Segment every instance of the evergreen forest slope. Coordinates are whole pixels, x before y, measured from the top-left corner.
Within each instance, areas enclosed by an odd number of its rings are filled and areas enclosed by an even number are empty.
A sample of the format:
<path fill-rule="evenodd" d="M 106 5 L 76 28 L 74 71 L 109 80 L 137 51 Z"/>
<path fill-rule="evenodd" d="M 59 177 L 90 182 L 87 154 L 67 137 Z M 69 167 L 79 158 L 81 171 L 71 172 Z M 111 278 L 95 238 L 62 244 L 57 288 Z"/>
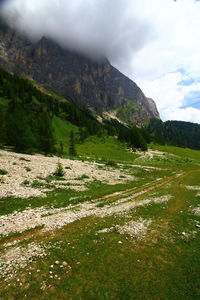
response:
<path fill-rule="evenodd" d="M 170 121 L 162 122 L 161 120 L 155 119 L 151 119 L 147 127 L 148 131 L 151 135 L 152 140 L 156 143 L 173 145 L 186 148 L 196 149 L 200 149 L 200 125 L 195 123 L 180 121 Z"/>
<path fill-rule="evenodd" d="M 93 117 L 89 111 L 79 107 L 71 101 L 57 95 L 51 91 L 47 91 L 28 79 L 11 74 L 0 68 L 0 141 L 1 145 L 13 147 L 16 151 L 27 152 L 38 152 L 49 153 L 60 152 L 61 154 L 69 152 L 69 141 L 82 145 L 91 136 L 95 136 L 102 141 L 109 135 L 115 143 L 126 142 L 128 147 L 136 148 L 147 149 L 147 145 L 143 131 L 145 131 L 132 126 L 129 128 L 123 126 L 119 123 L 112 124 L 112 122 L 100 123 Z"/>

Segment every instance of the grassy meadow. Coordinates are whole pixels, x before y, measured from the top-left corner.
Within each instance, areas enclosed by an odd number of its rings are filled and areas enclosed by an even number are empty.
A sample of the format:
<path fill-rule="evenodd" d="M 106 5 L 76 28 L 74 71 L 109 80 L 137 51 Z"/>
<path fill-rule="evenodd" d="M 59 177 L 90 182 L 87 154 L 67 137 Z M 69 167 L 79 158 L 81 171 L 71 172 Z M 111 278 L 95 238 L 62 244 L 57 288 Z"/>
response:
<path fill-rule="evenodd" d="M 26 199 L 8 198 L 0 199 L 0 221 L 4 229 L 9 228 L 11 222 L 18 224 L 18 228 L 11 229 L 0 236 L 0 274 L 1 278 L 0 289 L 0 299 L 69 299 L 104 300 L 117 299 L 121 300 L 142 299 L 200 299 L 200 215 L 198 211 L 200 196 L 200 151 L 179 148 L 175 147 L 151 145 L 152 155 L 130 153 L 117 142 L 109 139 L 101 146 L 97 137 L 96 141 L 89 139 L 83 145 L 77 146 L 79 154 L 89 160 L 102 160 L 101 168 L 120 169 L 127 173 L 135 176 L 135 180 L 120 184 L 109 185 L 95 180 L 87 184 L 87 191 L 76 191 L 68 189 L 58 189 L 47 193 L 46 197 L 34 197 Z M 116 162 L 109 167 L 105 162 L 110 160 Z M 31 222 L 36 225 L 24 226 L 23 222 Z M 32 213 L 27 218 L 28 210 Z"/>

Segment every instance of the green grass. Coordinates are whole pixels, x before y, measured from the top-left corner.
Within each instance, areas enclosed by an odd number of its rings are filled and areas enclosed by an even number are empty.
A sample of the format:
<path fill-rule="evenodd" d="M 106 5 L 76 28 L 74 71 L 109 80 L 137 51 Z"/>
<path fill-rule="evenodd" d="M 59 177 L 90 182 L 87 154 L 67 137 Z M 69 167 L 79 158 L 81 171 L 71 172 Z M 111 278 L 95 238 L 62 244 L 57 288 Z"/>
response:
<path fill-rule="evenodd" d="M 133 164 L 140 163 L 156 167 L 165 166 L 163 170 L 146 170 L 131 166 L 129 159 L 123 167 L 126 172 L 135 174 L 137 180 L 129 183 L 110 186 L 97 181 L 88 184 L 88 190 L 81 192 L 66 190 L 59 190 L 48 193 L 46 198 L 18 199 L 0 199 L 0 211 L 5 214 L 30 207 L 65 207 L 70 204 L 77 204 L 87 201 L 95 200 L 99 210 L 107 204 L 115 206 L 115 202 L 124 197 L 129 197 L 137 192 L 150 188 L 146 194 L 139 194 L 133 201 L 141 201 L 155 197 L 159 198 L 165 195 L 172 195 L 171 199 L 167 202 L 150 204 L 131 209 L 124 214 L 118 214 L 102 217 L 92 216 L 80 219 L 67 225 L 60 229 L 43 233 L 41 228 L 1 238 L 0 244 L 20 238 L 20 246 L 26 247 L 29 243 L 33 241 L 46 247 L 47 257 L 35 259 L 27 268 L 20 269 L 11 280 L 0 282 L 0 298 L 5 299 L 60 299 L 114 300 L 151 299 L 177 299 L 192 300 L 200 299 L 200 275 L 199 271 L 200 259 L 200 229 L 195 226 L 200 221 L 200 217 L 193 214 L 191 209 L 198 206 L 200 197 L 196 197 L 197 191 L 185 189 L 185 185 L 200 186 L 199 180 L 200 172 L 199 168 L 200 152 L 192 150 L 171 147 L 155 146 L 155 148 L 168 153 L 164 156 L 164 160 L 157 157 L 139 162 L 133 160 Z M 125 234 L 121 234 L 115 229 L 107 233 L 99 233 L 99 230 L 125 224 L 127 222 L 136 221 L 140 218 L 151 220 L 152 222 L 144 239 L 138 239 Z M 122 195 L 110 195 L 121 190 Z M 106 199 L 94 200 L 110 194 Z M 115 158 L 109 160 L 116 161 L 120 157 L 116 154 Z M 60 267 L 61 262 L 66 262 L 65 267 Z M 176 177 L 176 173 L 181 173 L 181 177 Z M 73 210 L 80 209 L 81 204 Z M 160 182 L 155 180 L 161 178 Z M 59 264 L 54 263 L 59 260 Z M 108 166 L 104 168 L 113 168 Z"/>
<path fill-rule="evenodd" d="M 99 138 L 95 136 L 89 138 L 82 144 L 76 146 L 77 151 L 80 156 L 87 157 L 99 160 L 112 161 L 118 161 L 133 162 L 135 158 L 139 157 L 138 156 L 137 154 L 128 152 L 124 144 L 123 144 L 118 141 L 113 137 L 111 137 Z"/>
<path fill-rule="evenodd" d="M 0 105 L 4 106 L 8 106 L 9 102 L 9 100 L 4 98 L 0 97 Z"/>
<path fill-rule="evenodd" d="M 78 127 L 65 120 L 65 121 L 60 119 L 59 117 L 54 116 L 52 122 L 54 137 L 56 141 L 57 146 L 56 147 L 59 152 L 60 148 L 60 142 L 64 143 L 63 144 L 63 149 L 65 153 L 68 153 L 69 144 L 69 140 L 70 132 L 73 131 L 76 135 L 78 132 Z"/>
<path fill-rule="evenodd" d="M 58 152 L 61 151 L 61 143 L 62 141 L 63 151 L 65 155 L 69 155 L 69 140 L 71 130 L 75 133 L 75 147 L 79 158 L 80 157 L 94 159 L 98 160 L 113 161 L 126 161 L 131 162 L 139 156 L 134 153 L 127 151 L 126 145 L 122 143 L 115 138 L 110 136 L 100 137 L 95 136 L 91 136 L 84 141 L 83 143 L 79 144 L 79 136 L 78 127 L 73 125 L 69 122 L 65 120 L 62 120 L 58 117 L 54 116 L 52 123 L 54 132 L 54 136 L 56 143 L 56 149 Z"/>
<path fill-rule="evenodd" d="M 124 106 L 120 107 L 117 111 L 117 115 L 118 117 L 124 119 L 122 120 L 126 120 L 132 116 L 139 108 L 139 106 L 138 105 L 133 102 L 135 101 L 129 100 Z"/>
<path fill-rule="evenodd" d="M 172 154 L 176 155 L 187 160 L 188 158 L 191 162 L 191 160 L 195 160 L 200 161 L 200 155 L 199 150 L 195 150 L 187 148 L 184 148 L 172 146 L 168 146 L 156 145 L 152 144 L 149 146 L 153 149 L 166 152 Z"/>

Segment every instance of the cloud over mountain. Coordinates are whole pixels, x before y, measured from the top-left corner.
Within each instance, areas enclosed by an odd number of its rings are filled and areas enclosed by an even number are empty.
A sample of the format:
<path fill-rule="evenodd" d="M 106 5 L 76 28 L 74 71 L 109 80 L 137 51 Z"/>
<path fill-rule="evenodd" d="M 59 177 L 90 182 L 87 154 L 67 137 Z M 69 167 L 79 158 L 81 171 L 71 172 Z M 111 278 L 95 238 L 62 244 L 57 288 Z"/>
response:
<path fill-rule="evenodd" d="M 106 56 L 113 61 L 117 63 L 120 61 L 131 59 L 132 53 L 140 50 L 148 40 L 152 39 L 152 31 L 151 24 L 147 21 L 142 19 L 137 13 L 137 3 L 132 5 L 130 0 L 66 0 L 7 0 L 3 6 L 3 15 L 11 24 L 27 34 L 34 40 L 41 38 L 41 36 L 47 36 L 53 38 L 61 44 L 70 49 L 78 51 L 88 55 L 97 57 Z"/>
<path fill-rule="evenodd" d="M 63 0 L 5 0 L 1 8 L 4 16 L 10 23 L 36 40 L 44 35 L 54 39 L 66 47 L 96 58 L 107 56 L 114 65 L 139 84 L 147 95 L 155 99 L 163 119 L 183 119 L 189 121 L 195 121 L 200 123 L 200 112 L 196 95 L 200 92 L 199 85 L 192 83 L 193 78 L 200 79 L 200 56 L 199 52 L 200 44 L 200 1 L 182 0 L 178 1 L 168 0 Z M 181 86 L 186 77 L 189 83 L 187 89 Z M 190 100 L 195 91 L 195 108 L 194 101 Z"/>

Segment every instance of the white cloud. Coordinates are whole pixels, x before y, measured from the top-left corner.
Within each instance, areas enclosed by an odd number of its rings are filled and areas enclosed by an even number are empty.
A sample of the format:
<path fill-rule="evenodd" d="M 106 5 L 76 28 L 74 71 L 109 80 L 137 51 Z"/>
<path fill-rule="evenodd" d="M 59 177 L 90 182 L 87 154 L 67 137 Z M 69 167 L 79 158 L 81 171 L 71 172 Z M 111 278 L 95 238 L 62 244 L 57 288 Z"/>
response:
<path fill-rule="evenodd" d="M 164 120 L 180 120 L 200 123 L 200 110 L 192 107 L 188 103 L 188 107 L 181 108 L 183 107 L 185 98 L 190 92 L 195 91 L 200 91 L 200 82 L 194 82 L 189 85 L 181 85 L 180 83 L 190 79 L 190 76 L 184 74 L 180 72 L 176 72 L 174 73 L 169 73 L 160 78 L 152 80 L 143 80 L 139 81 L 139 85 L 143 87 L 143 91 L 144 91 L 146 95 L 151 95 L 152 98 L 155 99 L 159 110 L 161 114 L 161 118 Z"/>
<path fill-rule="evenodd" d="M 152 39 L 153 30 L 150 23 L 138 14 L 135 7 L 138 0 L 133 1 L 129 0 L 41 0 L 7 0 L 3 7 L 3 15 L 10 23 L 36 40 L 40 38 L 44 35 L 55 39 L 68 48 L 77 50 L 91 56 L 107 56 L 113 61 L 123 64 L 125 56 L 128 61 L 132 57 L 132 53 L 140 50 L 146 42 Z"/>
<path fill-rule="evenodd" d="M 198 123 L 200 124 L 200 110 L 192 107 L 188 107 L 183 109 L 178 108 L 174 109 L 172 108 L 168 110 L 165 111 L 167 121 L 168 120 L 179 120 L 191 122 Z"/>
<path fill-rule="evenodd" d="M 37 38 L 44 34 L 54 38 L 66 46 L 89 54 L 93 53 L 106 55 L 116 67 L 138 83 L 147 96 L 152 97 L 156 102 L 163 119 L 181 119 L 200 123 L 200 111 L 192 107 L 182 108 L 186 95 L 192 91 L 200 91 L 199 83 L 193 83 L 188 86 L 181 86 L 180 82 L 186 78 L 200 78 L 200 3 L 192 0 L 92 0 L 8 0 L 5 3 L 4 12 L 17 27 L 28 32 L 32 37 Z"/>
<path fill-rule="evenodd" d="M 157 31 L 157 38 L 144 46 L 133 58 L 131 63 L 132 71 L 129 75 L 135 80 L 146 94 L 155 100 L 163 120 L 182 120 L 196 122 L 200 123 L 200 110 L 190 107 L 189 102 L 187 108 L 182 108 L 185 98 L 189 92 L 196 91 L 200 91 L 200 84 L 196 83 L 192 83 L 187 86 L 180 85 L 180 82 L 191 78 L 200 78 L 200 2 L 196 2 L 189 0 L 182 0 L 176 2 L 170 1 L 167 5 L 166 1 L 149 1 L 149 4 L 144 0 L 147 13 L 147 19 L 150 20 Z M 149 8 L 150 4 L 153 7 Z"/>

